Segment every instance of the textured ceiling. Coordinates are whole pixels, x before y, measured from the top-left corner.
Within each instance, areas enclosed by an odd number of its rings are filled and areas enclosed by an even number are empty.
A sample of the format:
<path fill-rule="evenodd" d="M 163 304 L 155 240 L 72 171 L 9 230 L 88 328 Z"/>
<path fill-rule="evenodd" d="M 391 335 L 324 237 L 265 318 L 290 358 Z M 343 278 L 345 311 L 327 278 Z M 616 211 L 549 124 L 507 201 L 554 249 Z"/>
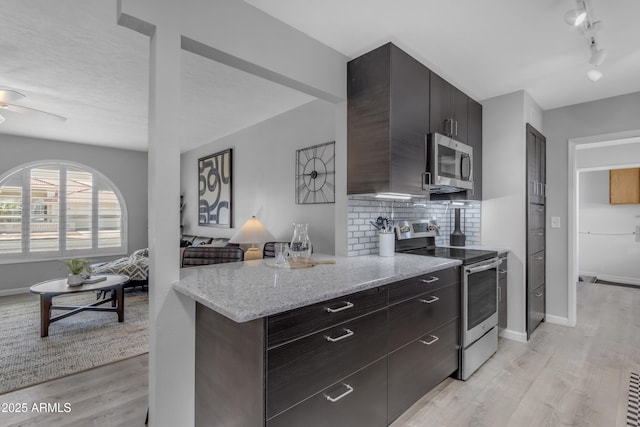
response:
<path fill-rule="evenodd" d="M 65 0 L 26 0 L 22 1 L 4 1 L 0 18 L 0 49 L 2 56 L 0 63 L 0 88 L 13 88 L 27 96 L 16 103 L 68 117 L 65 123 L 29 115 L 0 110 L 6 121 L 0 125 L 0 133 L 19 135 L 139 150 L 147 150 L 149 42 L 148 38 L 116 24 L 116 0 L 91 0 L 87 1 Z M 315 98 L 187 52 L 182 53 L 181 106 L 175 110 L 181 130 L 181 150 L 186 151 L 309 102 Z"/>
<path fill-rule="evenodd" d="M 386 0 L 246 0 L 254 5 L 352 58 L 391 40 L 469 94 L 479 100 L 523 89 L 529 92 L 543 110 L 633 92 L 640 91 L 640 26 L 634 22 L 640 14 L 640 3 L 636 0 L 588 0 L 594 17 L 605 22 L 598 41 L 608 52 L 608 58 L 601 68 L 605 76 L 595 84 L 585 78 L 589 54 L 586 39 L 563 22 L 563 14 L 575 5 L 574 0 L 403 0 L 391 2 Z M 116 24 L 116 0 L 27 0 L 19 1 L 3 0 L 0 16 L 0 87 L 16 89 L 28 96 L 15 103 L 69 117 L 66 123 L 0 110 L 6 120 L 0 127 L 2 133 L 142 150 L 147 147 L 148 75 L 148 38 Z M 176 116 L 181 128 L 181 149 L 185 151 L 289 110 L 312 100 L 309 96 L 185 52 L 182 57 L 182 97 Z"/>

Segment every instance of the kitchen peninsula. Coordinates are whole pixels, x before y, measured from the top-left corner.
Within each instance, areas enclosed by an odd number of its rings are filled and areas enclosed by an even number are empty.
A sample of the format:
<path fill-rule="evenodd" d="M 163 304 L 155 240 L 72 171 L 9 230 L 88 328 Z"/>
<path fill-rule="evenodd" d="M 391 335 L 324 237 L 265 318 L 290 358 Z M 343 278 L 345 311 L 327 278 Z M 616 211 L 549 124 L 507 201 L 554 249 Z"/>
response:
<path fill-rule="evenodd" d="M 388 425 L 417 400 L 437 384 L 457 370 L 460 320 L 460 261 L 398 254 L 393 257 L 364 256 L 360 257 L 328 257 L 317 255 L 313 258 L 336 260 L 336 264 L 323 265 L 302 269 L 276 269 L 259 260 L 183 269 L 175 290 L 194 299 L 196 303 L 196 396 L 195 409 L 196 425 L 291 426 L 312 422 L 316 425 Z"/>

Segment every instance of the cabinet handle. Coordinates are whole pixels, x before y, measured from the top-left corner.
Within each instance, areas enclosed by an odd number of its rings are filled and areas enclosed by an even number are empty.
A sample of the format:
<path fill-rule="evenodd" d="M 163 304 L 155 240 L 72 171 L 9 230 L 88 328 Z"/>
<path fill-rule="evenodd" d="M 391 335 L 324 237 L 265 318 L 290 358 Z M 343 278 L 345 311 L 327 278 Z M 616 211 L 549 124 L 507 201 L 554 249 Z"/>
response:
<path fill-rule="evenodd" d="M 538 235 L 539 236 L 544 236 L 544 233 L 543 232 L 539 232 Z"/>
<path fill-rule="evenodd" d="M 539 292 L 541 293 L 537 293 L 533 294 L 537 297 L 539 297 L 543 296 L 543 292 Z"/>
<path fill-rule="evenodd" d="M 335 313 L 340 312 L 344 310 L 350 309 L 351 308 L 355 305 L 348 301 L 346 301 L 345 305 L 338 308 L 326 308 L 326 311 L 330 313 Z"/>
<path fill-rule="evenodd" d="M 539 261 L 545 259 L 541 256 L 536 257 L 535 259 Z"/>
<path fill-rule="evenodd" d="M 502 301 L 501 294 L 501 288 L 502 287 L 498 286 L 498 302 L 501 302 Z"/>
<path fill-rule="evenodd" d="M 433 276 L 429 279 L 420 279 L 421 282 L 428 284 L 433 283 L 439 280 L 439 277 Z"/>
<path fill-rule="evenodd" d="M 546 197 L 547 193 L 547 184 L 542 184 L 543 192 L 543 196 Z"/>
<path fill-rule="evenodd" d="M 435 296 L 431 296 L 428 300 L 422 299 L 419 300 L 421 303 L 430 304 L 435 302 L 439 300 L 439 298 Z"/>
<path fill-rule="evenodd" d="M 507 272 L 507 270 L 499 270 L 501 269 L 498 270 L 499 274 L 506 274 Z"/>
<path fill-rule="evenodd" d="M 539 212 L 543 212 L 545 210 L 542 208 L 538 207 L 536 210 Z"/>
<path fill-rule="evenodd" d="M 336 398 L 330 396 L 327 394 L 324 395 L 327 400 L 333 403 L 334 403 L 340 400 L 348 395 L 354 391 L 353 387 L 345 383 L 341 384 L 346 387 L 346 391 L 341 394 L 340 395 L 335 397 Z"/>
<path fill-rule="evenodd" d="M 330 342 L 337 342 L 347 338 L 354 335 L 354 333 L 352 330 L 344 328 L 345 334 L 342 335 L 336 338 L 334 338 L 329 336 L 325 336 L 326 340 Z"/>
<path fill-rule="evenodd" d="M 431 341 L 419 340 L 419 342 L 426 345 L 430 345 L 434 343 L 439 340 L 439 337 L 438 337 L 434 335 L 428 335 L 433 339 Z"/>
<path fill-rule="evenodd" d="M 458 134 L 458 123 L 456 119 L 455 121 L 455 135 L 457 138 Z"/>

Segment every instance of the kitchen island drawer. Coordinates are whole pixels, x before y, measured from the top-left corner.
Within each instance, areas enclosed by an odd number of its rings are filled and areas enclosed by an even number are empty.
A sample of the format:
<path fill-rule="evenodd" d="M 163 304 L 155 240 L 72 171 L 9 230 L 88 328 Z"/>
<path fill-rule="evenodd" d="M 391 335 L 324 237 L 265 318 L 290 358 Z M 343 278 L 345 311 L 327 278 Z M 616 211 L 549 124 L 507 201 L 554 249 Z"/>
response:
<path fill-rule="evenodd" d="M 456 319 L 388 355 L 388 423 L 392 422 L 425 394 L 458 369 L 458 347 L 459 319 Z"/>
<path fill-rule="evenodd" d="M 307 306 L 292 310 L 276 315 L 268 317 L 267 324 L 267 346 L 270 348 L 286 342 L 333 326 L 387 306 L 387 289 L 378 287 L 320 303 Z"/>
<path fill-rule="evenodd" d="M 387 309 L 382 309 L 362 317 L 268 350 L 267 355 L 267 416 L 271 417 L 283 411 L 378 359 L 388 354 L 387 337 Z"/>
<path fill-rule="evenodd" d="M 318 427 L 351 427 L 355 426 L 382 427 L 387 426 L 387 358 L 385 357 L 352 375 L 328 387 L 301 403 L 267 421 L 267 427 L 297 427 L 301 426 Z"/>
<path fill-rule="evenodd" d="M 460 281 L 460 267 L 453 267 L 446 269 L 437 271 L 397 282 L 389 286 L 389 304 L 394 304 L 414 297 L 447 285 Z"/>
<path fill-rule="evenodd" d="M 389 306 L 389 348 L 391 352 L 395 349 L 456 318 L 460 315 L 460 285 L 456 283 L 432 291 L 395 305 Z"/>

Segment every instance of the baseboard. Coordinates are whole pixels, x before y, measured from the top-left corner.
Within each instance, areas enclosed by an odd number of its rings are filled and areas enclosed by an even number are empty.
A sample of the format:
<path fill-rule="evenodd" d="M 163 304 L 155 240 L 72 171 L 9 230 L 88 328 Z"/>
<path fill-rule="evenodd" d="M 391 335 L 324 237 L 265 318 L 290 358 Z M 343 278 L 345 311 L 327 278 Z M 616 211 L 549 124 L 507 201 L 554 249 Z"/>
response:
<path fill-rule="evenodd" d="M 4 290 L 0 290 L 0 297 L 4 296 L 8 296 L 22 294 L 29 293 L 30 291 L 28 287 L 26 288 L 19 288 Z"/>
<path fill-rule="evenodd" d="M 501 337 L 514 341 L 527 343 L 527 337 L 526 333 L 519 332 L 507 329 L 504 329 L 500 334 Z"/>
<path fill-rule="evenodd" d="M 545 317 L 545 322 L 564 326 L 570 326 L 569 318 L 552 315 L 546 314 Z"/>
<path fill-rule="evenodd" d="M 596 275 L 597 279 L 615 283 L 619 283 L 624 284 L 640 286 L 640 280 L 636 278 L 622 277 L 618 276 L 606 275 Z"/>

